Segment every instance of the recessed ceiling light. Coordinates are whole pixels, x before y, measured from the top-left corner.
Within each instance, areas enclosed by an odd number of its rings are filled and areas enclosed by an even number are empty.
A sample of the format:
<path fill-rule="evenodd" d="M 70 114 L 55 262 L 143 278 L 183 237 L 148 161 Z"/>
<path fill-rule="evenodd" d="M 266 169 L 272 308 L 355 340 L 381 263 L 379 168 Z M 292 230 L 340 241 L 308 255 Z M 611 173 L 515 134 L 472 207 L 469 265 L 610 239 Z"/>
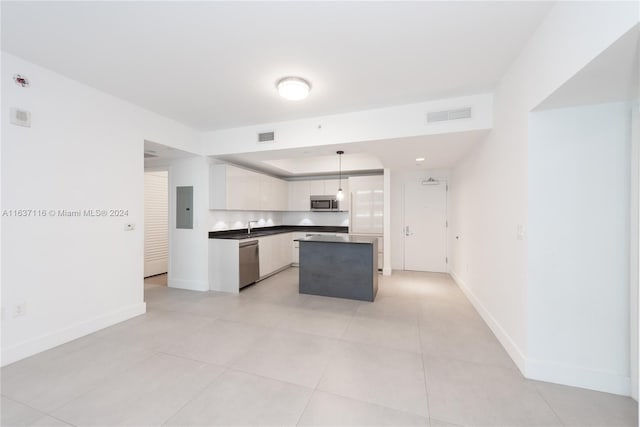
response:
<path fill-rule="evenodd" d="M 415 161 L 417 162 L 421 162 L 425 160 L 425 158 L 423 157 L 418 157 L 420 158 L 416 158 Z"/>
<path fill-rule="evenodd" d="M 282 97 L 288 100 L 300 100 L 305 99 L 308 95 L 310 91 L 311 87 L 308 81 L 299 77 L 286 77 L 279 80 L 276 85 L 279 93 Z"/>

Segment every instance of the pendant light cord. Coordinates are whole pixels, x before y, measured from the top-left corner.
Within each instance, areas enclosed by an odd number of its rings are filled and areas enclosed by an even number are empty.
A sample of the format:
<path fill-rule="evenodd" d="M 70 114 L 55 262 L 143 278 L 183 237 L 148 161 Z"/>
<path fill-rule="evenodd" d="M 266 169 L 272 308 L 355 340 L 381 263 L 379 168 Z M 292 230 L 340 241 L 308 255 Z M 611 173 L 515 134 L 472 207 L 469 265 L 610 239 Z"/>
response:
<path fill-rule="evenodd" d="M 341 162 L 342 154 L 340 154 L 339 157 L 339 190 L 341 190 Z"/>

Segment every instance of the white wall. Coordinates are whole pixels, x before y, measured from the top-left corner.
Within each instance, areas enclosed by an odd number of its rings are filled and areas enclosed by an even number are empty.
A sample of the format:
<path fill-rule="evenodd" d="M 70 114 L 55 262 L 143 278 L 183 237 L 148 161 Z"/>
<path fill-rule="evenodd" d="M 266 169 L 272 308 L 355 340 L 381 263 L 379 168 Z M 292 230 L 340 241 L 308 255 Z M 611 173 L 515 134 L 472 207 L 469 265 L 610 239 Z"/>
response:
<path fill-rule="evenodd" d="M 257 221 L 257 224 L 252 224 L 252 227 L 268 227 L 286 224 L 283 221 L 284 212 L 254 211 L 239 211 L 217 210 L 209 210 L 209 231 L 215 231 L 247 228 L 249 221 Z"/>
<path fill-rule="evenodd" d="M 630 167 L 630 105 L 622 103 L 616 103 L 531 113 L 529 128 L 528 235 L 529 272 L 528 310 L 529 324 L 527 373 L 528 377 L 625 394 L 629 394 L 629 303 Z"/>
<path fill-rule="evenodd" d="M 315 212 L 281 211 L 276 212 L 260 211 L 241 211 L 209 210 L 210 231 L 215 231 L 246 228 L 249 220 L 258 221 L 257 225 L 253 223 L 252 227 L 265 227 L 283 225 L 333 226 L 348 226 L 349 220 L 349 216 L 348 212 Z"/>
<path fill-rule="evenodd" d="M 191 129 L 10 55 L 2 53 L 2 209 L 123 209 L 129 212 L 127 217 L 2 217 L 2 300 L 4 311 L 2 326 L 2 365 L 7 364 L 144 312 L 143 291 L 143 141 L 148 139 L 190 150 L 199 149 L 196 135 Z M 9 125 L 9 107 L 19 107 L 32 112 L 32 128 Z M 25 74 L 31 81 L 31 88 L 21 88 L 11 82 L 14 73 Z M 12 317 L 13 306 L 26 303 L 26 316 Z M 124 231 L 125 223 L 136 223 L 135 231 Z"/>
<path fill-rule="evenodd" d="M 631 396 L 638 401 L 639 362 L 638 357 L 639 350 L 638 346 L 639 334 L 639 311 L 640 248 L 640 99 L 632 109 L 631 125 L 631 187 L 630 202 L 631 206 L 630 231 L 631 242 L 630 249 L 630 318 L 630 362 Z"/>
<path fill-rule="evenodd" d="M 527 219 L 528 115 L 537 105 L 638 22 L 638 5 L 634 2 L 559 2 L 554 6 L 500 82 L 495 92 L 493 129 L 487 138 L 473 150 L 452 170 L 451 185 L 451 235 L 459 235 L 452 248 L 453 262 L 452 274 L 496 335 L 522 372 L 527 376 L 528 326 L 542 319 L 527 317 L 528 302 L 526 231 Z M 563 382 L 560 377 L 548 379 Z"/>
<path fill-rule="evenodd" d="M 169 167 L 169 241 L 170 253 L 168 279 L 168 286 L 177 288 L 201 291 L 209 291 L 208 274 L 209 188 L 209 159 L 201 156 L 195 156 L 191 158 L 174 160 Z M 193 229 L 176 229 L 176 188 L 180 186 L 193 186 Z"/>
<path fill-rule="evenodd" d="M 448 133 L 492 128 L 492 107 L 493 97 L 489 93 L 469 96 L 444 99 L 406 105 L 298 120 L 274 123 L 208 132 L 202 135 L 204 153 L 208 155 L 217 155 L 335 144 L 345 144 L 384 139 Z M 438 111 L 462 107 L 473 107 L 473 115 L 472 119 L 426 124 L 426 115 L 427 111 Z M 276 140 L 275 144 L 256 144 L 257 133 L 275 130 Z"/>
<path fill-rule="evenodd" d="M 450 171 L 445 169 L 427 169 L 410 171 L 393 170 L 391 173 L 391 192 L 390 196 L 391 216 L 390 232 L 391 252 L 391 266 L 393 270 L 404 270 L 404 187 L 405 183 L 419 181 L 431 177 L 448 183 L 449 179 Z M 447 255 L 449 258 L 449 252 L 447 249 Z"/>
<path fill-rule="evenodd" d="M 288 225 L 299 225 L 322 226 L 349 226 L 349 212 L 299 212 L 283 212 L 283 224 Z"/>

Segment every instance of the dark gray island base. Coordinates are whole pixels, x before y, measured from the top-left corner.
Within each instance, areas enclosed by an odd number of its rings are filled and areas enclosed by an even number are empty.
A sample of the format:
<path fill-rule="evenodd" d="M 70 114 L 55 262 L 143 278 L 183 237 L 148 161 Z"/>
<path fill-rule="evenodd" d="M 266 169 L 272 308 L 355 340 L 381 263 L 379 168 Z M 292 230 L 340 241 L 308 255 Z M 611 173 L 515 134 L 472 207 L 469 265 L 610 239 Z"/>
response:
<path fill-rule="evenodd" d="M 299 293 L 369 301 L 374 301 L 378 288 L 377 243 L 377 238 L 346 236 L 310 236 L 305 238 L 297 239 L 299 243 Z"/>

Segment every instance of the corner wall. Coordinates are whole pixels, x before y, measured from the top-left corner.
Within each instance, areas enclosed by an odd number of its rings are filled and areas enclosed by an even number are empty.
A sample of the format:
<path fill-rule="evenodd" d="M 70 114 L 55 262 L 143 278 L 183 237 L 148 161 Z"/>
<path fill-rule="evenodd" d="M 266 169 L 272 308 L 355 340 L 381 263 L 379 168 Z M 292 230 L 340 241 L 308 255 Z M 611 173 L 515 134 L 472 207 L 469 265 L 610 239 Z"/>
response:
<path fill-rule="evenodd" d="M 193 152 L 200 150 L 197 135 L 189 128 L 8 54 L 2 53 L 2 210 L 33 209 L 46 211 L 47 216 L 2 216 L 2 366 L 145 312 L 143 297 L 144 168 L 143 147 L 145 139 Z M 31 111 L 33 125 L 29 128 L 11 125 L 9 121 L 11 106 Z M 126 216 L 60 216 L 58 210 L 76 211 L 120 209 L 126 211 Z M 12 83 L 12 74 L 25 74 L 31 81 L 31 88 L 22 88 Z M 25 304 L 25 315 L 13 317 L 14 307 Z M 124 231 L 126 223 L 135 223 L 136 230 Z"/>
<path fill-rule="evenodd" d="M 528 282 L 529 351 L 527 355 L 527 377 L 622 394 L 630 393 L 629 350 L 630 325 L 629 310 L 630 208 L 631 106 L 625 102 L 535 112 L 530 115 L 529 159 Z"/>
<path fill-rule="evenodd" d="M 200 155 L 188 158 L 171 161 L 169 168 L 169 244 L 170 250 L 168 280 L 168 287 L 200 291 L 209 291 L 208 274 L 208 261 L 209 201 L 209 159 Z M 193 229 L 176 229 L 176 188 L 180 186 L 193 186 Z"/>
<path fill-rule="evenodd" d="M 468 296 L 524 375 L 528 376 L 527 356 L 534 350 L 530 347 L 528 328 L 541 320 L 528 316 L 529 304 L 527 273 L 527 243 L 528 199 L 527 188 L 529 112 L 622 35 L 638 24 L 638 5 L 634 2 L 558 2 L 551 10 L 500 82 L 495 92 L 493 130 L 452 172 L 451 187 L 452 193 L 451 234 L 461 236 L 452 248 L 453 258 L 452 275 Z M 559 376 L 547 380 L 563 382 Z"/>

